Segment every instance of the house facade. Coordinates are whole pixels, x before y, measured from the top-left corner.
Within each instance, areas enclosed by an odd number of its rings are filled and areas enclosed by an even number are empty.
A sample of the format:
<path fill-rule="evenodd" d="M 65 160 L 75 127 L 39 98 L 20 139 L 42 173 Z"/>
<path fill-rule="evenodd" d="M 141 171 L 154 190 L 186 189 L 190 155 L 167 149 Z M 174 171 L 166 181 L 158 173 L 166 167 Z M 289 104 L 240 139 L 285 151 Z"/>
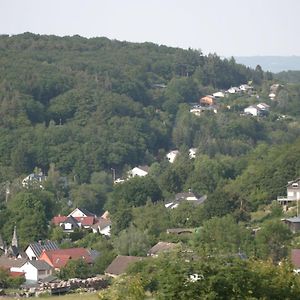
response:
<path fill-rule="evenodd" d="M 34 260 L 32 261 L 27 261 L 21 268 L 22 272 L 26 273 L 25 274 L 26 281 L 31 282 L 36 282 L 41 281 L 48 277 L 52 275 L 53 271 L 53 267 L 52 267 L 46 262 L 44 261 Z"/>
<path fill-rule="evenodd" d="M 40 255 L 42 254 L 43 250 L 52 250 L 59 249 L 58 245 L 54 242 L 49 240 L 45 241 L 42 241 L 34 243 L 29 244 L 25 250 L 25 252 L 29 260 L 37 260 Z"/>
<path fill-rule="evenodd" d="M 287 196 L 279 196 L 277 197 L 277 201 L 283 205 L 287 205 L 288 203 L 295 202 L 299 200 L 300 200 L 300 178 L 298 178 L 296 179 L 288 182 L 287 187 Z"/>

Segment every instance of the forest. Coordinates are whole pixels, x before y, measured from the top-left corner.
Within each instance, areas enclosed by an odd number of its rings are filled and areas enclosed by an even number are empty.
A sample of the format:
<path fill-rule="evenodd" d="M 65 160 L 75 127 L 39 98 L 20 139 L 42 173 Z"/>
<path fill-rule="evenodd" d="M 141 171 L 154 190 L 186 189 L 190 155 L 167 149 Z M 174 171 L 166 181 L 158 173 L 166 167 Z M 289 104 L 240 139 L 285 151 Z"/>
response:
<path fill-rule="evenodd" d="M 92 247 L 103 253 L 92 272 L 101 273 L 117 254 L 144 256 L 152 245 L 161 240 L 175 241 L 193 249 L 199 255 L 205 251 L 218 255 L 227 255 L 243 251 L 250 257 L 264 261 L 277 262 L 288 257 L 291 247 L 299 246 L 299 241 L 279 220 L 284 215 L 276 200 L 277 196 L 286 194 L 286 183 L 300 176 L 300 82 L 298 72 L 274 74 L 263 71 L 259 65 L 254 70 L 236 63 L 234 59 L 222 59 L 216 54 L 203 55 L 201 50 L 173 48 L 148 42 L 140 44 L 110 40 L 104 37 L 86 39 L 80 36 L 62 37 L 26 33 L 14 36 L 0 35 L 0 235 L 9 244 L 16 224 L 22 248 L 34 240 L 53 239 L 72 246 Z M 70 213 L 75 207 L 82 207 L 99 215 L 108 209 L 112 220 L 112 236 L 108 239 L 86 232 L 76 232 L 66 243 L 64 233 L 48 224 L 54 215 Z M 198 116 L 191 114 L 190 109 L 201 97 L 241 85 L 250 84 L 254 91 L 251 95 L 246 93 L 228 94 L 219 101 L 218 114 L 208 111 Z M 191 191 L 208 197 L 203 205 L 194 206 L 190 203 L 181 203 L 175 210 L 166 209 L 164 203 L 178 193 Z M 268 103 L 271 112 L 265 117 L 244 116 L 243 109 L 259 102 Z M 149 174 L 144 177 L 136 177 L 119 184 L 114 184 L 114 177 L 125 178 L 129 170 L 138 165 L 149 165 Z M 34 184 L 25 188 L 21 182 L 28 174 L 42 172 L 48 177 L 41 188 Z M 165 235 L 167 228 L 199 228 L 192 237 L 176 238 Z M 166 158 L 166 153 L 177 148 L 180 154 L 172 164 Z M 270 88 L 275 82 L 279 87 L 273 100 L 269 98 Z M 146 272 L 149 267 L 146 263 L 132 273 Z M 190 159 L 189 148 L 197 148 L 197 157 Z M 157 278 L 144 289 L 161 290 L 154 282 Z M 261 229 L 255 237 L 250 231 L 258 225 Z M 175 268 L 162 258 L 160 263 L 168 268 Z M 270 232 L 279 233 L 270 241 Z M 154 276 L 164 276 L 154 269 Z M 258 276 L 252 266 L 254 272 L 246 276 Z M 194 268 L 205 268 L 204 263 Z"/>

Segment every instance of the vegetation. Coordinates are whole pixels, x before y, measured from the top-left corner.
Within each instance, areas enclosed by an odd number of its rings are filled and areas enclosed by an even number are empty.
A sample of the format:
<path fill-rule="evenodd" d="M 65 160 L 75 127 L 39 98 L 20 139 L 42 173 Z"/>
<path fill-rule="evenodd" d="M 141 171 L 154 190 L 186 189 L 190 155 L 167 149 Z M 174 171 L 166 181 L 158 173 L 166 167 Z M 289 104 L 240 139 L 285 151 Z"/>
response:
<path fill-rule="evenodd" d="M 60 275 L 63 279 L 75 276 L 83 278 L 103 272 L 117 254 L 145 256 L 150 247 L 160 240 L 179 242 L 186 253 L 192 252 L 197 257 L 205 258 L 203 262 L 197 259 L 188 266 L 183 257 L 174 257 L 174 263 L 163 257 L 154 262 L 153 268 L 146 263 L 119 281 L 100 297 L 118 297 L 126 292 L 135 299 L 148 292 L 158 298 L 194 299 L 197 290 L 205 291 L 207 300 L 221 296 L 234 299 L 268 298 L 282 299 L 284 293 L 291 298 L 298 291 L 299 285 L 286 263 L 278 268 L 277 263 L 286 259 L 292 246 L 298 244 L 297 239 L 280 221 L 282 210 L 272 202 L 277 196 L 286 194 L 286 182 L 300 176 L 300 142 L 299 137 L 300 87 L 296 73 L 275 76 L 258 66 L 254 70 L 236 63 L 234 59 L 222 59 L 215 54 L 203 55 L 200 50 L 171 48 L 150 43 L 138 44 L 100 38 L 87 39 L 77 36 L 63 38 L 26 33 L 18 36 L 0 35 L 0 232 L 6 242 L 10 242 L 14 226 L 17 226 L 21 247 L 41 239 L 52 238 L 62 243 L 61 247 L 88 247 L 101 252 L 93 268 L 89 268 L 80 261 L 68 264 Z M 99 215 L 108 209 L 113 223 L 111 239 L 80 229 L 68 236 L 59 229 L 48 225 L 54 215 L 68 213 L 79 205 Z M 199 116 L 190 113 L 190 109 L 201 97 L 242 84 L 250 84 L 253 91 L 230 94 L 219 100 L 218 114 L 207 110 Z M 196 206 L 188 202 L 182 203 L 175 209 L 167 209 L 163 202 L 174 199 L 176 193 L 189 191 L 208 196 L 203 205 Z M 262 118 L 243 115 L 243 108 L 263 101 L 270 105 L 270 113 Z M 114 184 L 116 178 L 126 179 L 128 170 L 138 165 L 150 165 L 149 175 Z M 42 172 L 48 176 L 46 181 L 23 184 L 22 180 L 29 174 Z M 195 233 L 183 236 L 166 234 L 167 228 L 195 228 Z M 180 153 L 173 164 L 168 162 L 166 155 L 171 149 L 178 149 Z M 269 99 L 270 86 L 275 83 L 281 84 L 273 101 Z M 189 274 L 205 274 L 205 281 L 189 282 Z M 252 258 L 246 261 L 230 260 L 237 254 Z M 189 158 L 189 148 L 197 148 L 196 158 Z M 287 291 L 287 285 L 296 287 Z M 285 275 L 289 280 L 282 282 Z M 240 288 L 247 283 L 247 288 Z"/>

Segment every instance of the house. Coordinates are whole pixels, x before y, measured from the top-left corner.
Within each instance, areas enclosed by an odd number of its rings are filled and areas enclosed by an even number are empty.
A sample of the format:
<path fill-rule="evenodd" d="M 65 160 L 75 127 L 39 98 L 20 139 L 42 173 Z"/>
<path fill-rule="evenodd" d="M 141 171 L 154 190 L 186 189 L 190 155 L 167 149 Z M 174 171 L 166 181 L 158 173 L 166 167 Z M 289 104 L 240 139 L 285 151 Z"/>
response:
<path fill-rule="evenodd" d="M 207 197 L 206 195 L 200 196 L 190 191 L 189 192 L 185 192 L 176 194 L 174 199 L 166 203 L 165 206 L 167 208 L 173 209 L 177 207 L 178 207 L 179 204 L 184 201 L 188 201 L 189 202 L 197 205 L 201 204 L 205 201 Z"/>
<path fill-rule="evenodd" d="M 118 255 L 105 270 L 104 274 L 112 277 L 116 277 L 127 272 L 125 271 L 128 269 L 129 265 L 139 261 L 141 261 L 146 258 L 144 257 L 130 256 L 126 256 Z"/>
<path fill-rule="evenodd" d="M 22 185 L 23 187 L 27 187 L 32 185 L 36 185 L 40 187 L 41 188 L 43 188 L 42 183 L 46 180 L 46 176 L 42 173 L 44 172 L 41 172 L 37 174 L 34 173 L 30 174 L 22 180 Z"/>
<path fill-rule="evenodd" d="M 145 165 L 143 166 L 134 167 L 132 170 L 131 169 L 128 173 L 129 177 L 134 177 L 138 176 L 139 177 L 143 177 L 147 175 L 148 175 L 149 170 L 149 166 Z"/>
<path fill-rule="evenodd" d="M 206 106 L 197 105 L 193 106 L 190 110 L 190 112 L 197 116 L 199 116 L 204 112 L 208 111 L 213 112 L 214 112 L 216 115 L 218 111 L 218 107 L 216 105 Z"/>
<path fill-rule="evenodd" d="M 106 218 L 100 217 L 97 222 L 92 227 L 93 232 L 95 233 L 99 233 L 106 236 L 110 236 L 111 234 L 111 227 L 112 223 L 110 219 L 108 218 Z"/>
<path fill-rule="evenodd" d="M 77 260 L 81 259 L 85 261 L 86 263 L 91 264 L 94 262 L 95 254 L 90 250 L 83 248 L 70 248 L 66 249 L 44 250 L 39 258 L 39 260 L 45 261 L 56 270 L 60 270 L 63 267 L 71 260 Z"/>
<path fill-rule="evenodd" d="M 225 96 L 226 95 L 222 92 L 221 91 L 213 93 L 213 97 L 216 98 L 224 98 Z"/>
<path fill-rule="evenodd" d="M 247 84 L 243 84 L 239 86 L 240 91 L 246 92 L 253 89 L 253 87 Z"/>
<path fill-rule="evenodd" d="M 57 226 L 61 226 L 63 228 L 64 232 L 72 232 L 77 228 L 84 228 L 88 229 L 93 227 L 92 226 L 97 222 L 97 216 L 94 214 L 85 209 L 81 208 L 77 208 L 71 212 L 68 216 L 62 216 L 60 215 L 53 217 L 51 223 Z"/>
<path fill-rule="evenodd" d="M 288 182 L 287 187 L 287 196 L 278 196 L 277 199 L 278 202 L 283 205 L 288 205 L 286 204 L 292 203 L 296 201 L 300 200 L 300 178 L 298 178 L 296 179 Z"/>
<path fill-rule="evenodd" d="M 240 92 L 240 88 L 236 87 L 232 87 L 230 88 L 226 91 L 230 94 L 235 94 Z"/>
<path fill-rule="evenodd" d="M 77 208 L 73 210 L 68 216 L 71 216 L 75 218 L 84 217 L 96 217 L 96 215 L 95 214 L 90 212 L 86 209 L 82 208 Z"/>
<path fill-rule="evenodd" d="M 178 247 L 178 244 L 174 243 L 166 242 L 159 242 L 153 246 L 148 252 L 147 255 L 150 256 L 157 257 L 160 253 L 167 252 L 173 250 L 177 247 Z"/>
<path fill-rule="evenodd" d="M 179 151 L 177 150 L 173 150 L 169 152 L 169 154 L 168 152 L 166 156 L 168 160 L 170 163 L 174 163 L 174 162 L 176 158 L 179 153 Z"/>
<path fill-rule="evenodd" d="M 12 272 L 23 272 L 22 270 L 22 266 L 29 260 L 25 258 L 19 258 L 9 257 L 5 255 L 2 255 L 0 258 L 0 267 L 1 267 L 8 270 Z"/>
<path fill-rule="evenodd" d="M 256 105 L 252 105 L 244 109 L 244 113 L 247 114 L 251 114 L 253 116 L 262 116 L 267 115 L 269 110 L 270 106 L 264 103 L 260 103 Z"/>
<path fill-rule="evenodd" d="M 294 268 L 294 270 L 296 273 L 300 273 L 300 249 L 292 249 L 291 252 L 291 261 Z"/>
<path fill-rule="evenodd" d="M 208 95 L 199 99 L 199 102 L 201 106 L 211 106 L 215 104 L 214 97 L 210 95 Z"/>
<path fill-rule="evenodd" d="M 196 157 L 197 149 L 198 148 L 190 148 L 189 151 L 189 155 L 190 159 L 192 159 Z"/>
<path fill-rule="evenodd" d="M 31 261 L 27 261 L 21 268 L 22 272 L 25 273 L 25 277 L 27 282 L 35 282 L 42 281 L 53 274 L 53 267 L 48 264 L 47 262 L 40 260 L 33 260 Z"/>
<path fill-rule="evenodd" d="M 41 241 L 34 243 L 29 244 L 25 250 L 25 252 L 29 260 L 37 260 L 40 256 L 42 254 L 43 250 L 52 250 L 59 249 L 58 245 L 54 242 L 49 240 L 45 241 Z"/>
<path fill-rule="evenodd" d="M 289 218 L 287 219 L 283 219 L 283 222 L 288 225 L 288 226 L 293 233 L 299 232 L 300 230 L 300 217 L 296 216 L 298 217 Z"/>

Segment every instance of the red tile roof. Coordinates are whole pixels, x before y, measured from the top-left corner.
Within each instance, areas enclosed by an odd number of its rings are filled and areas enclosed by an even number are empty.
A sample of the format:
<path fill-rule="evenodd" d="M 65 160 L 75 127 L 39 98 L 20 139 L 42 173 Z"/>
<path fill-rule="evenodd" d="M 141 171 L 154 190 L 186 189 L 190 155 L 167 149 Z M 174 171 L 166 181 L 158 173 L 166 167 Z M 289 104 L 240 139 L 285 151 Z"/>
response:
<path fill-rule="evenodd" d="M 74 217 L 76 220 L 82 224 L 82 226 L 92 226 L 95 222 L 95 217 L 93 216 L 88 216 L 86 217 Z"/>
<path fill-rule="evenodd" d="M 87 249 L 83 248 L 71 248 L 67 249 L 60 249 L 44 251 L 41 255 L 39 259 L 44 260 L 49 263 L 55 268 L 61 269 L 60 268 L 65 266 L 69 260 L 75 260 L 82 259 L 86 262 L 88 263 L 92 263 L 92 259 L 91 254 Z"/>
<path fill-rule="evenodd" d="M 60 223 L 62 223 L 68 218 L 65 216 L 55 216 L 54 218 L 53 216 L 52 223 L 55 225 L 60 225 Z"/>

